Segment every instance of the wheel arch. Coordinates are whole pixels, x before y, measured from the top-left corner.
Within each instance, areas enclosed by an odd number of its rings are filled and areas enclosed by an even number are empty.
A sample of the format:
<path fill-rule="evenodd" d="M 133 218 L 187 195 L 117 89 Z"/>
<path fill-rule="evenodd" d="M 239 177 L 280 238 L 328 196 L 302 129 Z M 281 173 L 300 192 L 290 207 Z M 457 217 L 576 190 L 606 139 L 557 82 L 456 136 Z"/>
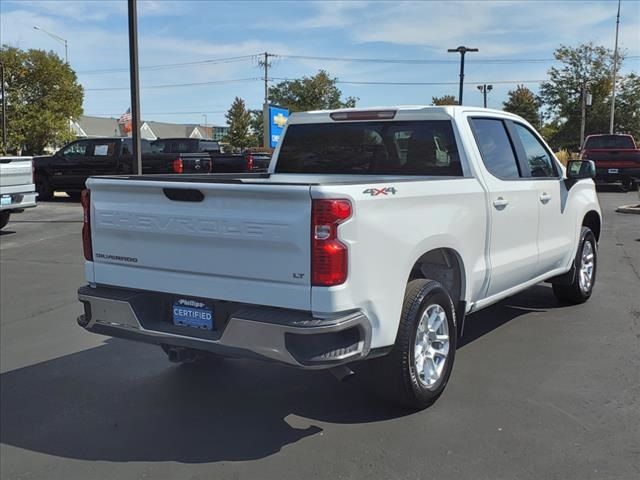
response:
<path fill-rule="evenodd" d="M 597 242 L 599 242 L 601 231 L 601 218 L 599 213 L 594 210 L 589 210 L 584 216 L 582 220 L 582 226 L 586 226 L 593 232 Z"/>
<path fill-rule="evenodd" d="M 466 277 L 464 265 L 462 258 L 458 251 L 449 247 L 441 247 L 429 250 L 418 257 L 411 268 L 409 275 L 407 279 L 407 283 L 415 279 L 422 278 L 435 280 L 441 283 L 447 290 L 452 299 L 456 305 L 461 301 L 464 301 L 466 293 Z"/>

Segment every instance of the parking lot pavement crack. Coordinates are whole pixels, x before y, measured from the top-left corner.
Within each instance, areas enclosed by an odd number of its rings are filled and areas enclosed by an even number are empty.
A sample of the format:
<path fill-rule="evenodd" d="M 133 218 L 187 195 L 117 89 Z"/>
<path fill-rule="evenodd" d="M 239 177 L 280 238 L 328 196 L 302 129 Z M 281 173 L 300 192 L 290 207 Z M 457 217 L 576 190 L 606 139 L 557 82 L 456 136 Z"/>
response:
<path fill-rule="evenodd" d="M 640 280 L 640 273 L 634 264 L 634 258 L 629 255 L 624 245 L 624 242 L 617 236 L 616 235 L 617 246 L 619 246 L 623 253 L 623 257 L 627 262 L 628 263 L 637 279 Z"/>

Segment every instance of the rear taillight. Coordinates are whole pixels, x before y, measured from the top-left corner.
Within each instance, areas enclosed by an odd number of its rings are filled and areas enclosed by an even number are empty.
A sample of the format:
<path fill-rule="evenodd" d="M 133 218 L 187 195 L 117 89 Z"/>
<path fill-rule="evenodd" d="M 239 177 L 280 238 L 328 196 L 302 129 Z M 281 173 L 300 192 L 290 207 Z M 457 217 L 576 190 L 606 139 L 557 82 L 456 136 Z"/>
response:
<path fill-rule="evenodd" d="M 338 239 L 338 225 L 350 217 L 352 213 L 351 203 L 347 200 L 323 199 L 312 201 L 311 250 L 312 255 L 311 268 L 312 286 L 329 286 L 340 285 L 346 281 L 348 270 L 348 247 Z"/>
<path fill-rule="evenodd" d="M 254 159 L 252 154 L 250 152 L 247 156 L 247 171 L 249 172 L 253 171 L 254 165 Z"/>
<path fill-rule="evenodd" d="M 184 166 L 182 158 L 178 158 L 173 161 L 172 168 L 173 166 L 173 172 L 178 174 L 182 174 L 184 170 Z"/>
<path fill-rule="evenodd" d="M 93 261 L 92 243 L 91 234 L 90 202 L 90 190 L 86 189 L 81 192 L 81 203 L 83 208 L 84 216 L 82 231 L 82 239 L 84 256 L 86 260 Z"/>

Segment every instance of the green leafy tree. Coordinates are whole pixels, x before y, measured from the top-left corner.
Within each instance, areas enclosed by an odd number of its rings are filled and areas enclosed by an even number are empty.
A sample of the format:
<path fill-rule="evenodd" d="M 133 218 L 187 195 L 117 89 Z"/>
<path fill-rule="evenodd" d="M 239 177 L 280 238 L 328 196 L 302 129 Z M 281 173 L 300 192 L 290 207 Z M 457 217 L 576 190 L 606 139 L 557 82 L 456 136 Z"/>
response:
<path fill-rule="evenodd" d="M 630 133 L 635 137 L 636 141 L 640 141 L 640 77 L 636 74 L 632 73 L 621 79 L 619 86 L 619 92 L 616 98 L 616 108 L 614 118 L 614 123 L 615 131 L 619 132 Z"/>
<path fill-rule="evenodd" d="M 561 62 L 558 67 L 553 67 L 548 71 L 549 79 L 541 84 L 540 97 L 550 111 L 552 120 L 557 122 L 558 128 L 551 143 L 573 150 L 579 149 L 582 100 L 587 94 L 591 94 L 593 104 L 587 108 L 585 134 L 608 132 L 609 113 L 612 81 L 613 52 L 609 49 L 589 43 L 575 47 L 561 46 L 554 53 L 555 59 Z M 619 55 L 618 69 L 623 62 L 623 56 Z M 625 118 L 618 118 L 619 123 L 624 123 Z"/>
<path fill-rule="evenodd" d="M 0 59 L 5 71 L 5 89 L 6 99 L 8 144 L 12 150 L 20 150 L 29 154 L 41 154 L 48 145 L 58 146 L 74 138 L 70 128 L 70 119 L 79 117 L 82 113 L 83 89 L 77 80 L 75 72 L 53 52 L 32 49 L 27 51 L 3 45 L 0 51 Z"/>
<path fill-rule="evenodd" d="M 228 133 L 223 140 L 231 146 L 235 150 L 242 150 L 252 145 L 252 136 L 250 131 L 251 119 L 251 114 L 246 108 L 244 100 L 236 96 L 234 100 L 225 116 L 229 127 Z"/>
<path fill-rule="evenodd" d="M 443 106 L 458 105 L 458 102 L 455 96 L 451 95 L 443 95 L 445 96 L 437 97 L 432 97 L 432 104 L 438 106 Z"/>
<path fill-rule="evenodd" d="M 540 105 L 540 101 L 532 91 L 523 85 L 518 85 L 516 89 L 508 92 L 508 99 L 503 104 L 503 110 L 520 116 L 526 120 L 539 130 L 540 126 L 540 114 L 539 109 Z"/>
<path fill-rule="evenodd" d="M 263 144 L 264 123 L 263 114 L 263 110 L 250 110 L 251 119 L 250 124 L 251 138 L 252 136 L 251 146 L 262 146 Z"/>
<path fill-rule="evenodd" d="M 303 111 L 323 109 L 333 109 L 355 107 L 358 99 L 354 97 L 348 97 L 342 101 L 342 91 L 336 87 L 337 78 L 331 78 L 326 71 L 320 70 L 317 74 L 311 77 L 304 77 L 300 79 L 283 81 L 269 88 L 269 98 L 272 103 L 286 108 L 292 111 Z"/>

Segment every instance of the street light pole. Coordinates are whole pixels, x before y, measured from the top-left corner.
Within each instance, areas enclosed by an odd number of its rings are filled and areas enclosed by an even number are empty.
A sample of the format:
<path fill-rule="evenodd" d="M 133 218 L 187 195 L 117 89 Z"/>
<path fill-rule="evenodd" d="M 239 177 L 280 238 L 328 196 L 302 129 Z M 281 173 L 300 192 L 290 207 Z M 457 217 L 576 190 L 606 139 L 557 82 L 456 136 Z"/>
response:
<path fill-rule="evenodd" d="M 36 30 L 40 31 L 61 42 L 64 44 L 65 52 L 65 63 L 68 64 L 68 44 L 67 40 L 38 26 L 37 26 L 32 27 Z"/>
<path fill-rule="evenodd" d="M 131 102 L 132 130 L 133 158 L 136 164 L 137 174 L 142 175 L 141 143 L 140 138 L 140 112 L 139 89 L 138 49 L 137 34 L 137 0 L 128 0 L 129 55 L 130 65 L 130 88 Z"/>
<path fill-rule="evenodd" d="M 465 54 L 468 52 L 477 52 L 480 50 L 476 48 L 471 48 L 463 46 L 460 46 L 455 49 L 448 49 L 447 51 L 451 53 L 455 52 L 460 53 L 461 62 L 460 63 L 460 76 L 459 91 L 458 104 L 462 106 L 463 96 L 464 70 L 464 64 Z"/>
<path fill-rule="evenodd" d="M 204 124 L 205 130 L 205 134 L 208 135 L 207 130 L 207 114 L 202 114 L 202 115 L 204 118 Z"/>
<path fill-rule="evenodd" d="M 490 85 L 485 84 L 481 85 L 476 86 L 483 94 L 483 102 L 484 108 L 487 108 L 487 98 L 488 92 L 492 90 L 494 86 Z"/>

